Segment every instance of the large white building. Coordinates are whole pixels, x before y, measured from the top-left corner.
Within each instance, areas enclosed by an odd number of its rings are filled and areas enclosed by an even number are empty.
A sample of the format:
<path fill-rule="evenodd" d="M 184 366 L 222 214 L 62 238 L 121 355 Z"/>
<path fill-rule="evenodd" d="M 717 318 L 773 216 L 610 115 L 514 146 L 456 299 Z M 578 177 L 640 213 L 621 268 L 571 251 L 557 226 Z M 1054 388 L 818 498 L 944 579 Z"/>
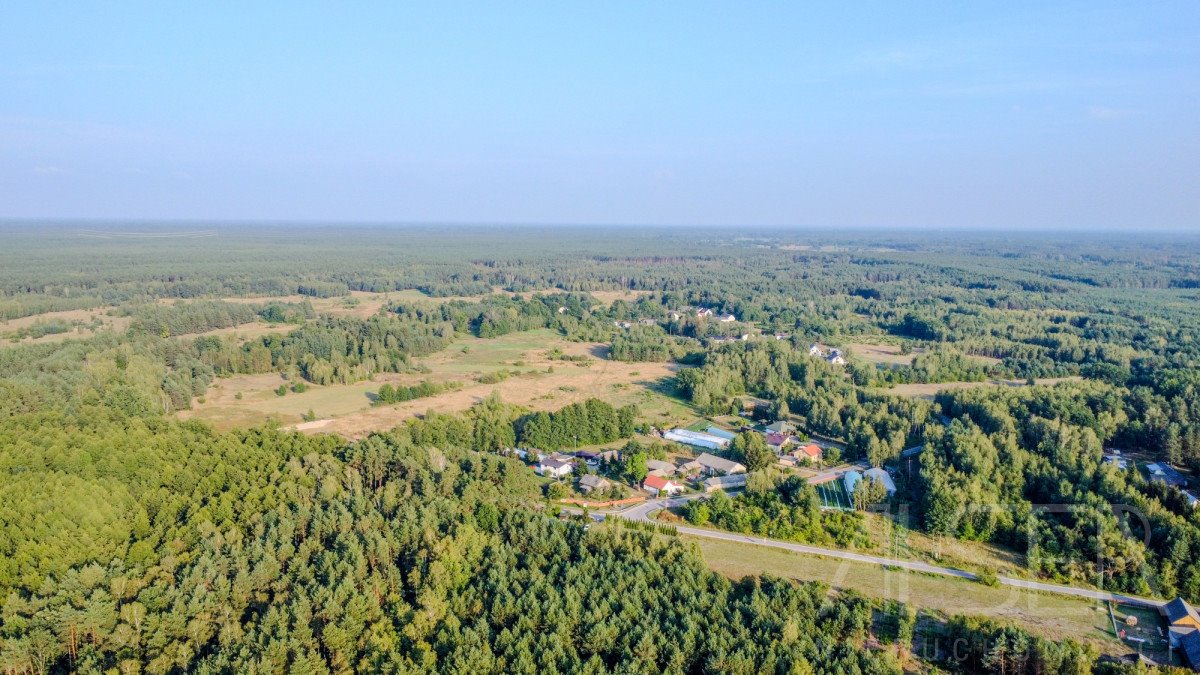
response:
<path fill-rule="evenodd" d="M 673 429 L 662 434 L 664 439 L 681 443 L 695 447 L 706 449 L 723 449 L 728 446 L 731 440 L 709 433 L 692 431 L 685 429 Z"/>

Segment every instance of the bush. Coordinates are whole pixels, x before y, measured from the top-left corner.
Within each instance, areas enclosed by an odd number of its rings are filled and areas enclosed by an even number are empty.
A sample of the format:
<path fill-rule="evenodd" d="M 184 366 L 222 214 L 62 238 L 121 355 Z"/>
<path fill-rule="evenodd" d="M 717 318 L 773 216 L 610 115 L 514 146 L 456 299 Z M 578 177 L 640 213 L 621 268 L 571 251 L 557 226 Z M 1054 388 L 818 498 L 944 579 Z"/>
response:
<path fill-rule="evenodd" d="M 547 499 L 553 501 L 565 498 L 568 494 L 566 486 L 559 482 L 551 482 L 546 485 L 544 489 L 544 493 Z"/>
<path fill-rule="evenodd" d="M 993 570 L 985 569 L 978 572 L 976 580 L 983 585 L 991 587 L 996 587 L 1000 585 L 999 579 L 996 573 Z"/>

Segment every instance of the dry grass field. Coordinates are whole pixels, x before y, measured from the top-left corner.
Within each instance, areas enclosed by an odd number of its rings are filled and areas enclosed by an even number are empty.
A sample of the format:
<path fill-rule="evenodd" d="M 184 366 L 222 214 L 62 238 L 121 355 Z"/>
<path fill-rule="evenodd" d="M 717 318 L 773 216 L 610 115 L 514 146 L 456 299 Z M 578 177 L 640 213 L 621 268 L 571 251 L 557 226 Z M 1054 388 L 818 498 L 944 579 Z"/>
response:
<path fill-rule="evenodd" d="M 389 429 L 406 419 L 429 411 L 448 412 L 465 410 L 496 391 L 505 402 L 537 410 L 551 410 L 595 396 L 617 405 L 638 403 L 644 419 L 660 425 L 691 422 L 697 417 L 687 405 L 664 393 L 667 383 L 679 366 L 661 363 L 626 363 L 606 360 L 604 344 L 567 342 L 548 329 L 512 334 L 493 339 L 460 338 L 447 349 L 419 361 L 430 372 L 418 374 L 383 374 L 370 381 L 346 385 L 308 386 L 308 391 L 277 396 L 274 390 L 286 382 L 277 374 L 240 376 L 218 380 L 206 393 L 205 400 L 179 416 L 207 420 L 219 428 L 249 426 L 269 419 L 305 431 L 333 432 L 358 439 L 373 431 Z M 385 382 L 411 385 L 423 380 L 461 383 L 461 389 L 398 404 L 372 407 L 369 396 Z M 546 351 L 556 347 L 568 355 L 586 355 L 592 359 L 589 365 L 547 358 Z M 511 373 L 505 380 L 491 384 L 480 383 L 477 378 L 503 370 Z M 311 409 L 319 419 L 303 423 L 303 415 Z"/>
<path fill-rule="evenodd" d="M 0 322 L 0 346 L 18 344 L 58 342 L 66 339 L 89 336 L 100 330 L 111 330 L 124 331 L 130 323 L 130 317 L 108 316 L 109 308 L 93 308 L 95 309 L 50 312 Z M 19 331 L 34 328 L 43 323 L 54 324 L 61 323 L 70 324 L 70 329 L 65 332 L 48 334 L 37 337 L 28 336 L 17 338 Z"/>
<path fill-rule="evenodd" d="M 187 333 L 176 336 L 182 338 L 192 338 L 202 336 L 235 336 L 240 341 L 250 340 L 274 333 L 285 334 L 290 332 L 298 327 L 296 324 L 270 323 L 262 321 L 253 322 L 236 326 L 195 333 Z"/>
<path fill-rule="evenodd" d="M 859 342 L 846 344 L 846 347 L 851 354 L 871 363 L 891 365 L 910 365 L 914 357 L 925 353 L 925 348 L 915 348 L 911 354 L 901 354 L 900 346 L 891 344 L 875 344 Z M 986 365 L 992 365 L 1002 362 L 998 359 L 975 355 L 966 355 L 971 359 Z"/>
<path fill-rule="evenodd" d="M 640 297 L 650 294 L 652 291 L 640 290 L 622 290 L 620 291 L 593 291 L 589 294 L 608 307 L 619 298 L 630 303 L 636 302 Z"/>
<path fill-rule="evenodd" d="M 358 291 L 352 291 L 349 296 L 326 298 L 317 298 L 301 295 L 274 296 L 225 297 L 219 299 L 226 302 L 248 304 L 264 304 L 270 302 L 289 302 L 298 303 L 308 300 L 318 314 L 329 314 L 337 316 L 352 316 L 360 318 L 367 318 L 377 313 L 389 300 L 417 299 L 405 294 L 414 294 L 423 299 L 429 298 L 417 290 L 388 293 L 377 293 Z M 159 300 L 164 304 L 172 304 L 178 300 Z"/>

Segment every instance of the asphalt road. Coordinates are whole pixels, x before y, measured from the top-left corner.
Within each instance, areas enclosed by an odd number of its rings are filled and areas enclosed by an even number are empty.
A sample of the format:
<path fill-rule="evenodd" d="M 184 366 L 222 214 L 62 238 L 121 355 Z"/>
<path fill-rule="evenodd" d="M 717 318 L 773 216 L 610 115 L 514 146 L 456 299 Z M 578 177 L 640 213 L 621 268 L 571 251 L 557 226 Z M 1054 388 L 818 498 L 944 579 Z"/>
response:
<path fill-rule="evenodd" d="M 958 569 L 933 565 L 924 562 L 898 559 L 808 545 L 711 529 L 679 526 L 677 531 L 687 535 L 782 549 L 801 553 L 876 565 L 907 569 L 914 571 L 973 580 L 978 578 L 976 574 Z M 1164 605 L 1163 601 L 1102 591 L 1000 576 L 997 581 L 1002 585 L 1103 601 L 1111 601 L 1154 608 Z M 649 514 L 660 509 L 681 506 L 686 502 L 706 496 L 701 494 L 692 494 L 672 498 L 647 501 L 620 512 L 608 514 L 631 520 L 652 522 Z M 592 514 L 599 518 L 604 514 Z"/>

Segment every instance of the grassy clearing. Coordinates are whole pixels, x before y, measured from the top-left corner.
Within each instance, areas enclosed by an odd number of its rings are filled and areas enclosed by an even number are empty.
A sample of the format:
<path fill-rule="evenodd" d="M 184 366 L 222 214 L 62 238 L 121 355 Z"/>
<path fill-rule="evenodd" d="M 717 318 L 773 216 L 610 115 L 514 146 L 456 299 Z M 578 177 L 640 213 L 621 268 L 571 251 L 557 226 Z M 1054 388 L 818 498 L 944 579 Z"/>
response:
<path fill-rule="evenodd" d="M 290 302 L 297 303 L 309 301 L 318 314 L 329 314 L 339 316 L 352 316 L 360 318 L 367 318 L 378 312 L 380 308 L 404 292 L 378 293 L 359 291 L 352 291 L 349 295 L 327 298 L 317 298 L 303 295 L 230 297 L 220 298 L 224 302 L 247 304 L 264 304 L 270 302 Z M 159 303 L 172 304 L 180 301 L 174 299 L 160 299 Z M 419 295 L 423 298 L 428 297 L 416 291 L 410 291 Z"/>
<path fill-rule="evenodd" d="M 368 395 L 375 392 L 385 382 L 396 382 L 401 376 L 391 375 L 378 376 L 375 381 L 367 381 L 344 385 L 321 386 L 308 384 L 306 390 L 299 393 L 288 390 L 284 396 L 279 396 L 275 390 L 282 385 L 290 388 L 292 383 L 284 379 L 277 373 L 246 375 L 217 380 L 206 393 L 204 403 L 196 402 L 192 410 L 180 412 L 180 418 L 206 420 L 220 430 L 255 425 L 268 420 L 287 425 L 300 423 L 310 409 L 319 417 L 327 418 L 345 415 L 369 409 L 373 400 Z"/>
<path fill-rule="evenodd" d="M 847 348 L 851 354 L 865 361 L 876 364 L 895 365 L 910 365 L 914 357 L 924 354 L 927 350 L 923 348 L 914 348 L 910 354 L 902 354 L 899 344 L 857 342 L 846 344 Z M 986 365 L 993 365 L 1001 363 L 1001 359 L 969 354 L 965 357 Z"/>
<path fill-rule="evenodd" d="M 70 310 L 44 313 L 0 322 L 0 347 L 18 344 L 50 343 L 59 342 L 67 339 L 91 336 L 99 331 L 106 330 L 125 331 L 130 323 L 130 317 L 109 316 L 109 308 L 95 308 L 84 310 Z M 26 333 L 37 330 L 41 326 L 52 325 L 67 329 L 62 332 L 54 332 L 35 337 Z"/>
<path fill-rule="evenodd" d="M 443 351 L 419 361 L 429 372 L 399 375 L 381 375 L 369 382 L 321 387 L 310 385 L 307 392 L 279 397 L 273 391 L 284 382 L 277 373 L 220 379 L 206 394 L 206 400 L 180 416 L 208 420 L 220 428 L 247 426 L 267 420 L 299 425 L 310 408 L 322 420 L 297 427 L 302 430 L 335 432 L 357 439 L 372 431 L 390 429 L 405 419 L 432 410 L 443 412 L 462 411 L 496 391 L 507 402 L 538 410 L 551 410 L 595 396 L 617 405 L 637 403 L 645 421 L 664 427 L 691 423 L 700 418 L 691 407 L 671 394 L 671 379 L 678 366 L 660 363 L 625 363 L 605 360 L 605 345 L 567 342 L 551 330 L 537 330 L 489 339 L 462 337 Z M 461 389 L 389 406 L 372 406 L 368 395 L 385 382 L 412 385 L 422 380 L 441 383 L 458 382 Z M 554 347 L 569 355 L 587 355 L 595 359 L 588 365 L 549 359 L 545 354 Z M 506 370 L 510 376 L 493 384 L 481 383 L 480 378 Z"/>
<path fill-rule="evenodd" d="M 734 579 L 765 573 L 801 581 L 820 581 L 839 589 L 853 589 L 872 597 L 908 602 L 928 612 L 944 617 L 957 614 L 980 615 L 1017 623 L 1054 641 L 1069 637 L 1094 644 L 1104 653 L 1121 654 L 1130 650 L 1112 635 L 1107 611 L 1101 604 L 1083 599 L 1040 593 L 1007 587 L 989 587 L 972 581 L 883 568 L 877 565 L 813 556 L 772 548 L 686 535 L 681 536 L 687 541 L 694 542 L 711 569 Z"/>
<path fill-rule="evenodd" d="M 606 306 L 611 306 L 612 303 L 619 299 L 624 300 L 630 303 L 636 302 L 640 297 L 650 294 L 652 291 L 640 290 L 622 290 L 618 291 L 592 291 L 590 295 Z"/>
<path fill-rule="evenodd" d="M 911 354 L 901 354 L 899 345 L 858 343 L 850 343 L 845 346 L 852 355 L 870 363 L 892 365 L 910 365 L 914 356 L 924 353 L 924 349 L 915 349 Z"/>
<path fill-rule="evenodd" d="M 286 334 L 296 329 L 298 325 L 279 323 L 268 323 L 261 320 L 236 326 L 195 333 L 187 333 L 176 336 L 183 338 L 193 338 L 201 336 L 235 336 L 240 341 L 254 340 L 263 336 L 273 334 Z"/>

